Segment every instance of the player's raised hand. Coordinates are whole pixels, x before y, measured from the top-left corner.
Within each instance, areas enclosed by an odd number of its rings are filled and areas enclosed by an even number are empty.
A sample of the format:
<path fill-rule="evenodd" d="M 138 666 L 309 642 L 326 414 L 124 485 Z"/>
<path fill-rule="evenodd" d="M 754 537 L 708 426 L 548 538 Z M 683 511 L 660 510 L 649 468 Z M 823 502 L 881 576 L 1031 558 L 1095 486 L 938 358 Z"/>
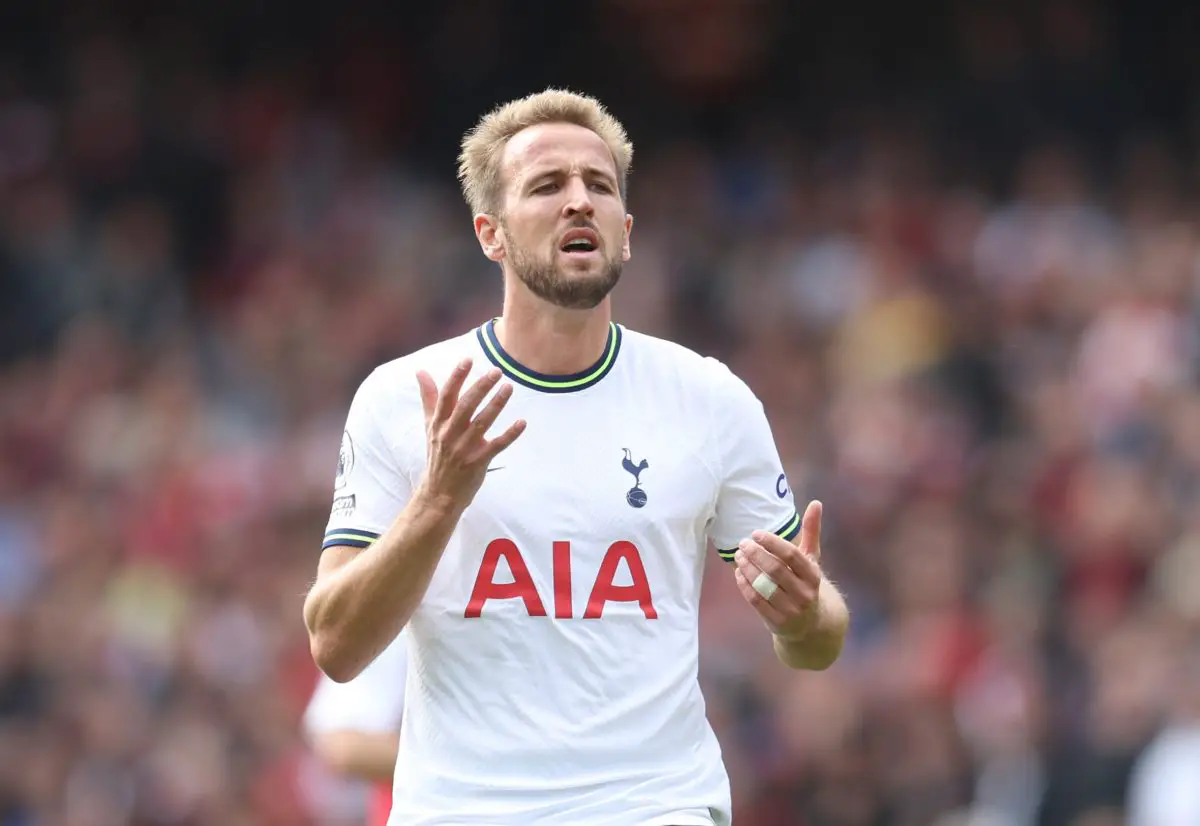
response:
<path fill-rule="evenodd" d="M 742 541 L 735 555 L 735 578 L 741 594 L 756 610 L 776 635 L 788 639 L 798 639 L 808 631 L 816 614 L 819 592 L 823 577 L 819 564 L 822 506 L 819 501 L 811 501 L 805 511 L 801 530 L 794 544 L 772 533 L 756 531 L 751 538 Z"/>
<path fill-rule="evenodd" d="M 514 442 L 525 428 L 525 421 L 518 419 L 494 439 L 488 440 L 485 435 L 512 396 L 512 386 L 507 383 L 501 385 L 491 399 L 476 416 L 476 410 L 487 395 L 500 381 L 501 371 L 493 369 L 477 380 L 464 392 L 463 385 L 472 365 L 471 359 L 464 359 L 453 370 L 440 391 L 431 376 L 423 370 L 417 374 L 426 423 L 427 443 L 427 465 L 422 483 L 426 492 L 465 508 L 479 489 L 491 459 Z"/>

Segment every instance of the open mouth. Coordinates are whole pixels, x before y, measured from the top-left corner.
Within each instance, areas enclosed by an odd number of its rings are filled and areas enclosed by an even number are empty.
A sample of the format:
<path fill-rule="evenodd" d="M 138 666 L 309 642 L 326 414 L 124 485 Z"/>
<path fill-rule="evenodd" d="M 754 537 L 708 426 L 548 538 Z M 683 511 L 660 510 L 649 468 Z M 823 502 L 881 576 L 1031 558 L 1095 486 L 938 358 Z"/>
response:
<path fill-rule="evenodd" d="M 586 253 L 594 251 L 596 247 L 593 243 L 585 240 L 578 240 L 564 244 L 561 248 L 562 252 L 573 253 Z"/>
<path fill-rule="evenodd" d="M 591 253 L 598 249 L 598 240 L 594 233 L 588 230 L 572 230 L 565 235 L 563 241 L 560 245 L 560 249 L 563 253 L 580 255 Z"/>

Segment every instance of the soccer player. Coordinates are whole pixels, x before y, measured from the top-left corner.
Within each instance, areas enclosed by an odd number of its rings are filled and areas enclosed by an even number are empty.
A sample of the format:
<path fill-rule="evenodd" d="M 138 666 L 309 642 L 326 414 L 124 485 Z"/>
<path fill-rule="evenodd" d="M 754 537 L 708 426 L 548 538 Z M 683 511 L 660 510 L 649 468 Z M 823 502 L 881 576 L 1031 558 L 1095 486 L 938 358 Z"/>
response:
<path fill-rule="evenodd" d="M 820 503 L 798 515 L 762 406 L 747 386 L 719 362 L 612 322 L 609 296 L 630 256 L 632 219 L 626 212 L 626 181 L 633 150 L 621 125 L 595 99 L 552 89 L 502 106 L 483 117 L 463 141 L 459 172 L 481 250 L 504 274 L 503 315 L 463 334 L 380 366 L 363 381 L 350 406 L 335 482 L 335 503 L 305 614 L 314 659 L 335 681 L 353 679 L 403 627 L 409 633 L 410 675 L 394 790 L 392 826 L 711 826 L 731 822 L 728 779 L 698 685 L 698 602 L 709 539 L 729 563 L 740 591 L 770 630 L 779 659 L 792 668 L 824 669 L 838 657 L 849 619 L 844 601 L 819 568 Z"/>
<path fill-rule="evenodd" d="M 367 826 L 386 826 L 391 806 L 392 787 L 400 734 L 407 666 L 406 635 L 401 633 L 377 658 L 352 680 L 341 684 L 322 674 L 305 712 L 303 721 L 304 731 L 315 755 L 330 769 L 342 776 L 367 782 L 372 790 Z"/>

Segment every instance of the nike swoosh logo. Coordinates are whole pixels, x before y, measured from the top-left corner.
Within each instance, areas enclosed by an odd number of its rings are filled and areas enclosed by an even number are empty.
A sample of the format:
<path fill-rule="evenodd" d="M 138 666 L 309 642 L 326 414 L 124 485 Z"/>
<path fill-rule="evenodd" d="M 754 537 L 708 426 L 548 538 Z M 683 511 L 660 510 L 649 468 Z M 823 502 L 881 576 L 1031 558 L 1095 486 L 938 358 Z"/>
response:
<path fill-rule="evenodd" d="M 487 468 L 486 473 L 490 473 L 490 472 L 502 469 L 504 469 L 504 466 L 499 466 L 497 467 L 491 467 Z"/>

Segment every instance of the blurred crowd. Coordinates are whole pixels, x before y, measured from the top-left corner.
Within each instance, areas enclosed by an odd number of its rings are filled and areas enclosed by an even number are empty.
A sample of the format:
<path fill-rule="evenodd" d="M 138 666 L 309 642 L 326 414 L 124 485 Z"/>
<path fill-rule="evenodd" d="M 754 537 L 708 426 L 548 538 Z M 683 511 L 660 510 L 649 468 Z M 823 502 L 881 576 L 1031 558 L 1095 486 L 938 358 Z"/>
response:
<path fill-rule="evenodd" d="M 825 567 L 849 595 L 853 635 L 840 664 L 823 675 L 792 673 L 776 663 L 757 619 L 714 554 L 702 604 L 702 680 L 731 773 L 742 826 L 1174 826 L 1196 812 L 1200 778 L 1200 214 L 1193 196 L 1197 157 L 1188 136 L 1157 129 L 1119 85 L 1094 6 L 1050 3 L 1040 28 L 1009 25 L 1004 15 L 965 6 L 954 40 L 973 82 L 943 95 L 944 108 L 904 103 L 849 108 L 822 129 L 797 126 L 785 90 L 755 104 L 741 127 L 713 128 L 739 91 L 787 56 L 757 61 L 780 4 L 706 2 L 681 24 L 705 49 L 685 49 L 672 26 L 678 4 L 609 2 L 616 23 L 587 36 L 602 45 L 624 26 L 640 54 L 616 73 L 646 77 L 630 92 L 634 254 L 615 300 L 620 322 L 725 359 L 764 400 L 797 495 L 826 503 Z M 105 27 L 69 14 L 53 26 L 29 3 L 0 38 L 0 826 L 344 826 L 362 817 L 362 790 L 325 772 L 307 751 L 297 724 L 315 680 L 299 607 L 315 571 L 344 415 L 358 381 L 377 363 L 466 330 L 499 308 L 500 275 L 481 257 L 453 181 L 453 137 L 511 89 L 515 95 L 560 80 L 518 67 L 488 88 L 500 63 L 478 15 L 537 41 L 501 1 L 444 3 L 448 22 L 428 49 L 458 47 L 448 68 L 408 66 L 368 29 L 330 28 L 314 67 L 272 48 L 252 11 Z M 850 58 L 824 61 L 809 88 L 861 89 Z M 595 82 L 620 118 L 621 90 Z M 567 78 L 595 79 L 599 56 Z M 1031 47 L 1034 32 L 1051 33 L 1049 53 Z"/>

